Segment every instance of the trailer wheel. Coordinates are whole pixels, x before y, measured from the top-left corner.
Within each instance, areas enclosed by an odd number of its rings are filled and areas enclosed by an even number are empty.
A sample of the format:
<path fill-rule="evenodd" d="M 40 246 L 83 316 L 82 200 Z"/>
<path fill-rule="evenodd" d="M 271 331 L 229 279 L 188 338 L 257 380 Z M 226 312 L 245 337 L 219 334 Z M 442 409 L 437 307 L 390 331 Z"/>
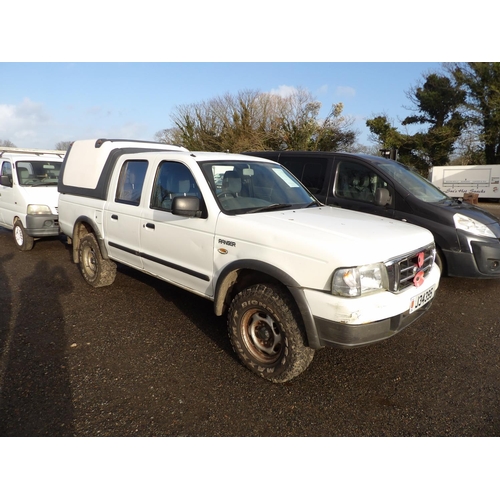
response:
<path fill-rule="evenodd" d="M 288 295 L 278 286 L 259 284 L 250 287 L 242 291 L 233 299 L 228 314 L 228 326 L 230 339 L 234 350 L 246 367 L 256 374 L 272 382 L 279 383 L 287 382 L 301 374 L 310 365 L 315 351 L 306 345 L 305 336 L 296 305 Z"/>
<path fill-rule="evenodd" d="M 82 275 L 89 285 L 96 287 L 100 287 L 112 284 L 116 276 L 116 264 L 109 260 L 103 258 L 97 241 L 94 234 L 89 233 L 80 240 L 79 249 L 79 264 Z"/>
<path fill-rule="evenodd" d="M 14 223 L 13 230 L 13 236 L 16 244 L 20 251 L 28 251 L 33 249 L 34 243 L 34 238 L 28 235 L 21 221 L 19 219 Z"/>

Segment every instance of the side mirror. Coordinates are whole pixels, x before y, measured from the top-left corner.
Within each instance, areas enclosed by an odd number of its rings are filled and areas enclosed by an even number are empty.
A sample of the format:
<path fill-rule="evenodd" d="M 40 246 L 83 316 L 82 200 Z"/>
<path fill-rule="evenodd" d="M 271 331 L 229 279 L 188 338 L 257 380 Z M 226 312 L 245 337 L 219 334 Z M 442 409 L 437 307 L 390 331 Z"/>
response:
<path fill-rule="evenodd" d="M 11 177 L 6 175 L 2 175 L 0 178 L 0 184 L 7 187 L 12 187 L 12 179 Z"/>
<path fill-rule="evenodd" d="M 178 196 L 173 199 L 171 208 L 172 214 L 180 216 L 189 217 L 201 217 L 202 213 L 200 206 L 200 199 L 195 196 Z"/>
<path fill-rule="evenodd" d="M 392 198 L 388 189 L 386 188 L 377 188 L 375 192 L 375 204 L 379 206 L 386 206 L 390 204 L 392 200 Z"/>

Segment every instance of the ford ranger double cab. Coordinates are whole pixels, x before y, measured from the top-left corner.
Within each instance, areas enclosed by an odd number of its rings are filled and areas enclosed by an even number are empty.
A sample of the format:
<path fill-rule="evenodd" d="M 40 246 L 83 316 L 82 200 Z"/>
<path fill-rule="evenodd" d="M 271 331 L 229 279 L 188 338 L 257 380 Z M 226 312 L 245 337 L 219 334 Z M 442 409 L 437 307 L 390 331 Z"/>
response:
<path fill-rule="evenodd" d="M 349 347 L 368 345 L 391 337 L 421 316 L 429 307 L 439 285 L 440 271 L 435 262 L 435 245 L 429 230 L 390 219 L 322 205 L 284 167 L 265 159 L 225 153 L 191 152 L 178 147 L 155 143 L 99 139 L 75 141 L 67 153 L 59 179 L 59 224 L 72 246 L 73 261 L 78 264 L 84 279 L 93 287 L 109 285 L 115 280 L 117 262 L 154 276 L 212 301 L 216 316 L 226 315 L 231 344 L 243 364 L 253 372 L 272 382 L 285 382 L 301 374 L 312 361 L 315 350 L 326 346 Z"/>
<path fill-rule="evenodd" d="M 14 241 L 20 250 L 27 251 L 32 249 L 36 238 L 55 236 L 59 236 L 58 215 L 57 209 L 58 197 L 57 185 L 60 170 L 65 152 L 56 150 L 23 149 L 6 147 L 0 147 L 0 226 L 13 230 Z"/>

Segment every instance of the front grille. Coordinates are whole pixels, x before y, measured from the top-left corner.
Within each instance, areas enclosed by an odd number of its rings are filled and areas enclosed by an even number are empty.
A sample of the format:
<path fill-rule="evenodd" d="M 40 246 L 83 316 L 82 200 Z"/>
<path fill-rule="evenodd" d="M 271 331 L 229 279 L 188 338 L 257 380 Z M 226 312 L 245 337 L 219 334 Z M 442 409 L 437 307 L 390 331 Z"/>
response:
<path fill-rule="evenodd" d="M 389 288 L 391 292 L 396 293 L 400 292 L 407 288 L 416 284 L 427 276 L 431 269 L 435 259 L 435 245 L 433 244 L 419 249 L 412 253 L 397 257 L 389 261 L 385 262 L 389 278 Z"/>

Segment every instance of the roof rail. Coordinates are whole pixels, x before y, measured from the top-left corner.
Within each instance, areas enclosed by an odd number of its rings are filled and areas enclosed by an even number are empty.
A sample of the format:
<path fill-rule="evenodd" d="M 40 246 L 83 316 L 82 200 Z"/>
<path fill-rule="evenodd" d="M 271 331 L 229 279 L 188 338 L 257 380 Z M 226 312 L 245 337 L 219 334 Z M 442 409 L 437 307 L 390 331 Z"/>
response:
<path fill-rule="evenodd" d="M 3 153 L 31 154 L 37 155 L 50 154 L 57 155 L 63 157 L 66 153 L 66 151 L 58 150 L 31 149 L 18 148 L 12 147 L 8 147 L 0 146 L 0 157 L 3 156 Z"/>

